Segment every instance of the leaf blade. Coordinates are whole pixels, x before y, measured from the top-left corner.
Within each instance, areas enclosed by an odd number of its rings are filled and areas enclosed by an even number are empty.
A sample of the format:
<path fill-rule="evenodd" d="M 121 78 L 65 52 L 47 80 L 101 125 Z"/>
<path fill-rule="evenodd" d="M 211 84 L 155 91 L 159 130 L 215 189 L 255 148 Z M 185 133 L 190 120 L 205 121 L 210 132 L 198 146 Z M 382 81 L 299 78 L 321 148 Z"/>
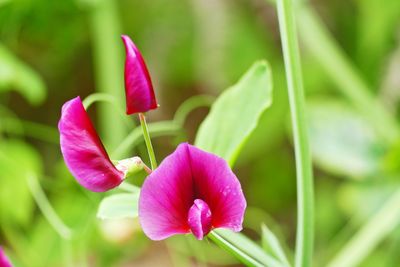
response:
<path fill-rule="evenodd" d="M 98 209 L 97 217 L 101 219 L 113 219 L 132 218 L 136 218 L 138 215 L 138 205 L 139 193 L 118 193 L 120 194 L 115 194 L 104 198 L 101 202 Z"/>
<path fill-rule="evenodd" d="M 262 245 L 265 251 L 269 252 L 279 260 L 286 266 L 291 266 L 286 256 L 284 251 L 281 246 L 278 239 L 268 227 L 264 224 L 263 223 L 261 227 L 262 229 Z"/>
<path fill-rule="evenodd" d="M 253 65 L 237 83 L 221 94 L 212 106 L 209 114 L 200 126 L 195 142 L 196 146 L 205 150 L 216 154 L 226 159 L 231 166 L 234 165 L 236 159 L 241 149 L 257 125 L 258 121 L 264 110 L 268 108 L 272 103 L 272 77 L 269 65 L 266 61 L 258 61 Z"/>

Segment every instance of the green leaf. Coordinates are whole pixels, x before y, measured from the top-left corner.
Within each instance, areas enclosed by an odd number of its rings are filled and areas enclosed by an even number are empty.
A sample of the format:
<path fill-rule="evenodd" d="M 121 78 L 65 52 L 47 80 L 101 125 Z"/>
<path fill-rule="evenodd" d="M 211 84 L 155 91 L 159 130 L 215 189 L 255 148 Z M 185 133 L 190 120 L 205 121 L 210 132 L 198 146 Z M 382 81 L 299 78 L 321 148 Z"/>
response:
<path fill-rule="evenodd" d="M 272 257 L 267 254 L 255 243 L 251 240 L 245 236 L 239 233 L 235 233 L 229 230 L 225 229 L 216 229 L 209 233 L 208 237 L 221 247 L 223 248 L 238 258 L 240 261 L 248 266 L 257 266 L 280 267 L 285 267 L 285 265 L 276 260 Z"/>
<path fill-rule="evenodd" d="M 121 193 L 119 194 L 112 195 L 103 199 L 100 204 L 97 215 L 101 219 L 118 219 L 130 217 L 128 218 L 134 218 L 138 216 L 138 205 L 139 193 Z"/>
<path fill-rule="evenodd" d="M 344 103 L 337 101 L 329 101 L 318 99 L 308 103 L 309 130 L 313 159 L 316 164 L 321 168 L 336 175 L 343 175 L 354 178 L 362 178 L 366 176 L 370 176 L 379 171 L 380 158 L 384 155 L 384 147 L 373 127 L 366 118 Z"/>
<path fill-rule="evenodd" d="M 242 147 L 252 132 L 256 127 L 260 117 L 264 110 L 272 104 L 272 78 L 270 68 L 266 61 L 260 61 L 255 63 L 239 81 L 239 82 L 221 94 L 212 106 L 210 112 L 199 128 L 195 143 L 196 146 L 205 150 L 216 154 L 226 159 L 232 167 Z"/>
<path fill-rule="evenodd" d="M 32 104 L 36 105 L 42 103 L 46 96 L 46 88 L 44 83 L 42 79 L 33 69 L 17 58 L 10 52 L 7 48 L 0 44 L 0 91 L 6 91 L 12 89 L 16 90 L 23 96 Z"/>
<path fill-rule="evenodd" d="M 266 225 L 262 224 L 262 245 L 264 249 L 267 253 L 269 253 L 281 262 L 286 266 L 291 266 L 280 244 L 278 239 L 273 233 Z"/>
<path fill-rule="evenodd" d="M 25 143 L 11 139 L 1 143 L 0 144 L 0 221 L 9 223 L 13 223 L 21 225 L 27 225 L 30 221 L 33 208 L 33 201 L 27 183 L 27 178 L 34 174 L 40 174 L 42 170 L 41 161 L 40 157 L 34 149 Z"/>

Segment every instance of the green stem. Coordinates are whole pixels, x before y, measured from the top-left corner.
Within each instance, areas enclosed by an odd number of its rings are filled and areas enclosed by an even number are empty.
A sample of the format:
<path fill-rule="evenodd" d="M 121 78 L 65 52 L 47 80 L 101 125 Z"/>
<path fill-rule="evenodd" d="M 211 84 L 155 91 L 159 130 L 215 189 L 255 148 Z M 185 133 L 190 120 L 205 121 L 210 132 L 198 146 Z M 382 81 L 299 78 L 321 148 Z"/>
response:
<path fill-rule="evenodd" d="M 107 102 L 111 104 L 116 108 L 119 108 L 119 104 L 116 98 L 113 96 L 107 93 L 93 93 L 88 96 L 82 101 L 84 106 L 86 110 L 88 110 L 90 106 L 96 102 L 100 102 L 99 101 L 103 102 Z"/>
<path fill-rule="evenodd" d="M 331 267 L 347 267 L 358 266 L 375 247 L 400 223 L 400 188 L 389 198 L 379 211 L 378 213 L 368 220 L 364 225 L 343 248 L 331 262 L 326 266 Z"/>
<path fill-rule="evenodd" d="M 95 103 L 97 102 L 101 102 L 111 104 L 112 108 L 113 108 L 117 111 L 120 116 L 122 123 L 124 123 L 126 127 L 127 128 L 132 127 L 132 122 L 121 107 L 121 106 L 117 100 L 114 96 L 107 93 L 93 93 L 88 96 L 82 101 L 87 112 L 91 106 Z"/>
<path fill-rule="evenodd" d="M 216 233 L 213 231 L 208 234 L 208 237 L 220 247 L 224 249 L 230 253 L 231 254 L 235 256 L 243 263 L 247 266 L 263 266 L 261 263 L 250 257 L 240 250 L 235 246 L 224 239 Z"/>
<path fill-rule="evenodd" d="M 53 228 L 60 236 L 62 238 L 66 240 L 70 240 L 72 236 L 72 230 L 67 226 L 63 222 L 58 216 L 52 207 L 47 198 L 36 177 L 32 174 L 27 178 L 28 186 L 30 190 L 32 195 L 36 202 L 42 213 L 49 223 Z"/>
<path fill-rule="evenodd" d="M 296 245 L 295 266 L 299 267 L 312 266 L 313 244 L 314 232 L 313 234 L 314 224 L 313 182 L 312 167 L 310 151 L 307 133 L 307 124 L 305 116 L 305 99 L 304 94 L 299 51 L 292 0 L 278 0 L 277 3 L 279 24 L 288 86 L 288 92 L 291 112 L 293 133 L 296 161 L 297 185 L 297 199 L 298 211 L 297 230 Z"/>
<path fill-rule="evenodd" d="M 123 79 L 123 68 L 124 64 L 123 51 L 123 46 L 120 39 L 121 27 L 119 18 L 117 2 L 112 0 L 98 0 L 90 7 L 89 18 L 89 26 L 91 31 L 92 37 L 94 67 L 95 73 L 96 91 L 108 94 L 113 95 L 120 105 L 124 104 Z M 107 147 L 116 147 L 121 139 L 126 135 L 127 129 L 124 124 L 120 119 L 118 114 L 113 107 L 107 106 L 101 106 L 98 111 L 99 119 L 99 130 Z M 110 125 L 112 125 L 112 131 L 110 131 Z"/>
<path fill-rule="evenodd" d="M 255 266 L 282 267 L 286 267 L 286 265 L 276 259 L 265 253 L 265 251 L 252 241 L 245 236 L 240 233 L 234 233 L 229 230 L 223 229 L 215 229 L 209 233 L 207 237 L 220 247 L 230 253 L 247 266 Z"/>
<path fill-rule="evenodd" d="M 396 142 L 400 135 L 400 128 L 396 121 L 395 117 L 387 111 L 385 107 L 380 103 L 371 92 L 372 91 L 362 78 L 359 72 L 326 29 L 318 16 L 314 12 L 311 7 L 306 6 L 299 8 L 298 16 L 299 29 L 304 43 L 308 50 L 318 61 L 321 67 L 337 86 L 336 88 L 356 107 L 370 120 L 379 134 L 389 142 Z"/>
<path fill-rule="evenodd" d="M 128 135 L 125 138 L 112 153 L 112 158 L 123 158 L 127 152 L 143 140 L 142 130 L 141 127 L 137 127 Z M 148 128 L 149 132 L 154 137 L 168 135 L 175 135 L 179 134 L 181 130 L 180 126 L 172 121 L 161 121 L 157 122 L 148 124 Z"/>
<path fill-rule="evenodd" d="M 189 113 L 195 109 L 201 107 L 207 107 L 211 106 L 215 99 L 215 97 L 207 95 L 197 95 L 188 99 L 180 105 L 176 112 L 175 111 L 174 119 L 173 119 L 177 124 L 182 126 L 183 127 L 185 121 Z"/>
<path fill-rule="evenodd" d="M 147 149 L 149 156 L 152 170 L 156 169 L 157 167 L 157 163 L 151 140 L 148 129 L 146 121 L 145 116 L 143 113 L 139 113 L 139 117 L 143 133 L 143 135 Z"/>
<path fill-rule="evenodd" d="M 56 128 L 43 124 L 11 117 L 3 119 L 7 123 L 7 127 L 3 130 L 8 133 L 14 134 L 20 136 L 25 136 L 53 144 L 59 144 L 59 134 Z"/>

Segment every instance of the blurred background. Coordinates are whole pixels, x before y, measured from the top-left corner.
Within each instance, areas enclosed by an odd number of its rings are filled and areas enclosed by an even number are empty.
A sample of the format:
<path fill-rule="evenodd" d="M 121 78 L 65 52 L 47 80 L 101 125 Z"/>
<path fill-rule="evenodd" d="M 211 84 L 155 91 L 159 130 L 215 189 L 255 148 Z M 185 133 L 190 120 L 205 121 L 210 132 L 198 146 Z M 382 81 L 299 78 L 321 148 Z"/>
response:
<path fill-rule="evenodd" d="M 197 242 L 191 238 L 174 237 L 164 242 L 151 242 L 142 233 L 137 220 L 98 220 L 96 214 L 99 202 L 108 193 L 98 194 L 87 191 L 79 186 L 64 165 L 59 147 L 57 125 L 62 104 L 78 94 L 82 99 L 94 93 L 107 93 L 118 101 L 114 106 L 106 101 L 97 101 L 88 109 L 108 151 L 117 159 L 138 154 L 147 160 L 144 143 L 137 142 L 124 152 L 118 151 L 118 146 L 137 124 L 136 117 L 128 119 L 122 115 L 125 109 L 123 79 L 124 52 L 120 34 L 127 34 L 134 40 L 144 56 L 153 80 L 160 108 L 148 115 L 148 122 L 171 121 L 179 107 L 190 98 L 189 111 L 198 104 L 179 127 L 161 127 L 153 140 L 158 160 L 173 151 L 178 143 L 187 140 L 193 142 L 197 128 L 207 113 L 210 102 L 224 90 L 236 82 L 255 60 L 266 58 L 271 65 L 274 79 L 274 103 L 265 113 L 239 158 L 235 171 L 242 183 L 249 205 L 245 220 L 245 233 L 257 242 L 260 238 L 260 224 L 265 223 L 274 231 L 289 252 L 294 246 L 296 227 L 296 199 L 295 166 L 290 129 L 290 120 L 277 18 L 274 4 L 263 0 L 151 0 L 69 0 L 59 1 L 37 0 L 0 0 L 0 243 L 17 266 L 241 266 L 236 260 L 207 241 Z M 352 236 L 361 225 L 377 212 L 400 186 L 399 102 L 400 98 L 400 0 L 335 0 L 329 1 L 315 0 L 298 10 L 298 22 L 311 142 L 315 169 L 316 223 L 315 266 L 324 266 Z M 400 228 L 396 228 L 359 266 L 400 266 Z M 53 208 L 45 200 L 46 195 Z"/>

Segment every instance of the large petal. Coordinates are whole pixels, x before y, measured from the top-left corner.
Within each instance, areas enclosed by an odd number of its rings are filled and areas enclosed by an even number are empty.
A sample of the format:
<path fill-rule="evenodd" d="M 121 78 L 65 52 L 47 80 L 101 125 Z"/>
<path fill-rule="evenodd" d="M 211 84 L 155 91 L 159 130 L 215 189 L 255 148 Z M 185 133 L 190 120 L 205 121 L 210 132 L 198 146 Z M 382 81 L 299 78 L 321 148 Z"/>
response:
<path fill-rule="evenodd" d="M 5 254 L 1 246 L 0 248 L 0 267 L 12 267 L 12 264 L 11 263 Z"/>
<path fill-rule="evenodd" d="M 158 105 L 157 104 L 150 76 L 148 70 L 139 50 L 128 36 L 122 35 L 121 37 L 124 43 L 126 52 L 125 69 L 125 82 L 126 104 L 126 114 L 131 114 L 141 112 L 146 112 L 152 109 L 156 109 Z"/>
<path fill-rule="evenodd" d="M 196 190 L 195 195 L 195 199 L 201 199 L 207 203 L 212 213 L 212 226 L 215 228 L 227 228 L 237 232 L 241 230 L 246 206 L 246 201 L 243 194 L 241 186 L 239 181 L 225 160 L 211 153 L 206 152 L 191 145 L 186 145 L 189 154 L 192 173 Z"/>
<path fill-rule="evenodd" d="M 185 143 L 178 146 L 175 152 L 166 158 L 161 164 L 146 180 L 143 185 L 139 201 L 139 216 L 145 235 L 154 240 L 160 240 L 175 234 L 186 233 L 195 228 L 187 221 L 194 216 L 189 216 L 195 200 L 202 200 L 207 204 L 211 212 L 212 227 L 216 228 L 221 227 L 237 231 L 241 231 L 246 202 L 239 182 L 224 159 Z M 195 232 L 198 238 L 203 236 Z M 198 220 L 202 225 L 204 220 Z"/>
<path fill-rule="evenodd" d="M 175 234 L 190 233 L 190 228 L 187 221 L 188 217 L 188 212 L 193 203 L 193 187 L 190 166 L 188 163 L 187 151 L 185 146 L 180 145 L 172 154 L 165 158 L 158 168 L 149 175 L 145 181 L 142 187 L 139 200 L 139 214 L 140 222 L 145 233 L 150 239 L 157 240 L 164 239 Z"/>
<path fill-rule="evenodd" d="M 85 110 L 79 96 L 63 104 L 61 118 L 58 125 L 60 136 L 60 143 L 61 149 L 66 165 L 79 183 L 86 188 L 92 191 L 101 192 L 111 189 L 119 185 L 123 180 L 124 176 L 123 172 L 117 170 L 110 160 L 108 155 Z"/>

